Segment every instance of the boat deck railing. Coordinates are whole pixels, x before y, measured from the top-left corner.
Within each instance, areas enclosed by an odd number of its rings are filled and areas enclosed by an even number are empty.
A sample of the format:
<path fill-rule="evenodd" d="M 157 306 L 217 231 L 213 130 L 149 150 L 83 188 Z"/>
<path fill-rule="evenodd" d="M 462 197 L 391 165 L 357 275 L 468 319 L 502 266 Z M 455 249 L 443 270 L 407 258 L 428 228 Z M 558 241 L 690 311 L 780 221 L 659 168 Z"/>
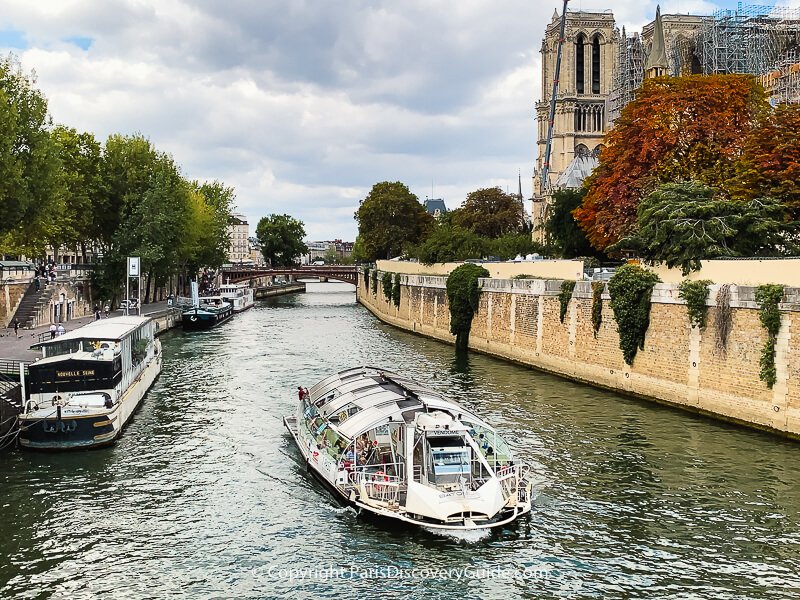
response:
<path fill-rule="evenodd" d="M 390 505 L 396 505 L 401 492 L 406 490 L 405 475 L 405 463 L 397 462 L 378 465 L 370 465 L 354 467 L 349 474 L 350 483 L 359 491 L 363 490 L 370 499 L 384 502 Z"/>

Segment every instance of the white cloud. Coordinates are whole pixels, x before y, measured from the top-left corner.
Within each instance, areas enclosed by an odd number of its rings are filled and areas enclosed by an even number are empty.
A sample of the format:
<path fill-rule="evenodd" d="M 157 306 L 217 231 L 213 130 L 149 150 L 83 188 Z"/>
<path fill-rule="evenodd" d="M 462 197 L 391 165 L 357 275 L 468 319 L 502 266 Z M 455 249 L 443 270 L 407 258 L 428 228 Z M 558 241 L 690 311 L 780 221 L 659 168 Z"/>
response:
<path fill-rule="evenodd" d="M 22 31 L 30 47 L 18 53 L 26 70 L 35 70 L 55 121 L 93 133 L 102 141 L 111 133 L 143 133 L 161 150 L 172 154 L 187 178 L 218 180 L 236 189 L 238 206 L 255 227 L 258 218 L 271 213 L 289 213 L 304 221 L 309 237 L 355 239 L 356 227 L 352 215 L 373 184 L 385 180 L 405 182 L 422 200 L 427 196 L 443 197 L 450 208 L 459 205 L 471 190 L 496 185 L 516 192 L 518 170 L 522 171 L 523 191 L 528 195 L 536 150 L 534 104 L 540 95 L 539 50 L 544 28 L 561 2 L 406 0 L 399 2 L 364 0 L 226 0 L 174 0 L 167 2 L 155 0 L 6 0 L 0 20 L 0 30 Z M 656 2 L 626 0 L 612 3 L 619 25 L 636 26 L 652 19 Z M 700 0 L 662 1 L 663 12 L 707 12 L 722 4 Z M 597 3 L 573 2 L 572 10 L 598 8 Z M 70 41 L 78 38 L 89 41 L 87 51 Z"/>

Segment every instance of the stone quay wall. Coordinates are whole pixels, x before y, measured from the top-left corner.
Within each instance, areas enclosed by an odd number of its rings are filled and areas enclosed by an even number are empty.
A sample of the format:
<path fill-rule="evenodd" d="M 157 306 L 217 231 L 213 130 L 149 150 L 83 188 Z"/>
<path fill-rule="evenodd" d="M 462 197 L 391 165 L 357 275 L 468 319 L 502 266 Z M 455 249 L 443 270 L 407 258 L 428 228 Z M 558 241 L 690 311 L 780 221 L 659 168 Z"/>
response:
<path fill-rule="evenodd" d="M 716 293 L 720 286 L 711 285 L 706 329 L 691 328 L 684 302 L 679 299 L 677 284 L 657 284 L 653 292 L 650 322 L 643 350 L 639 350 L 631 367 L 624 362 L 607 286 L 603 293 L 602 324 L 595 338 L 591 319 L 592 305 L 591 281 L 578 281 L 563 324 L 560 320 L 560 280 L 516 280 L 482 279 L 481 301 L 473 320 L 468 348 L 599 387 L 668 404 L 800 440 L 800 288 L 787 288 L 786 302 L 781 304 L 782 322 L 776 345 L 777 382 L 771 389 L 759 379 L 761 352 L 768 334 L 760 322 L 754 287 L 731 286 L 732 327 L 724 355 L 716 350 L 715 335 L 717 327 Z M 371 284 L 365 285 L 362 273 L 357 286 L 357 300 L 381 320 L 397 327 L 451 343 L 456 339 L 449 331 L 450 320 L 445 277 L 401 275 L 401 298 L 399 307 L 384 296 L 379 271 L 376 295 L 371 292 Z"/>

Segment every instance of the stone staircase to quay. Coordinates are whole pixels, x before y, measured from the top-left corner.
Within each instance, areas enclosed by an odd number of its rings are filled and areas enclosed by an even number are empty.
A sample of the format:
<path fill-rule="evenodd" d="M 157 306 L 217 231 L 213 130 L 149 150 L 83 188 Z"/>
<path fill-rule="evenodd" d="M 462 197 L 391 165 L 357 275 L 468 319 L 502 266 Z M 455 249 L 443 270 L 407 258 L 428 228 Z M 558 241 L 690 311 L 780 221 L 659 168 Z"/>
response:
<path fill-rule="evenodd" d="M 55 288 L 55 284 L 49 283 L 41 285 L 40 289 L 36 291 L 35 283 L 31 283 L 22 298 L 17 308 L 14 316 L 18 321 L 21 328 L 31 329 L 39 325 L 37 317 L 40 313 L 42 307 L 50 301 Z"/>

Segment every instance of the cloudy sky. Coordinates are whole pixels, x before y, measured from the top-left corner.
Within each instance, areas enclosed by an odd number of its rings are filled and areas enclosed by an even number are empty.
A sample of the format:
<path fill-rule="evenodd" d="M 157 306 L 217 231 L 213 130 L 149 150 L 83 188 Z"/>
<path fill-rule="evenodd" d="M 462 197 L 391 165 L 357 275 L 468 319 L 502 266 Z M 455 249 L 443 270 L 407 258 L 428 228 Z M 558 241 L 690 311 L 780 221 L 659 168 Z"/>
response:
<path fill-rule="evenodd" d="M 238 209 L 249 218 L 252 233 L 259 218 L 272 213 L 288 213 L 304 222 L 309 239 L 355 239 L 357 227 L 352 215 L 375 182 L 402 181 L 421 199 L 441 196 L 450 208 L 460 205 L 469 191 L 494 185 L 516 193 L 519 172 L 528 198 L 535 155 L 534 102 L 540 97 L 539 50 L 544 29 L 561 0 L 335 0 L 5 0 L 0 18 L 0 51 L 17 55 L 25 71 L 35 71 L 55 122 L 94 133 L 101 142 L 111 133 L 143 133 L 160 150 L 171 154 L 189 179 L 221 181 L 236 189 Z M 571 1 L 570 10 L 613 9 L 618 25 L 636 28 L 653 19 L 655 0 Z M 737 5 L 731 0 L 662 0 L 662 12 L 703 14 Z M 798 5 L 799 0 L 779 0 L 779 4 Z"/>

